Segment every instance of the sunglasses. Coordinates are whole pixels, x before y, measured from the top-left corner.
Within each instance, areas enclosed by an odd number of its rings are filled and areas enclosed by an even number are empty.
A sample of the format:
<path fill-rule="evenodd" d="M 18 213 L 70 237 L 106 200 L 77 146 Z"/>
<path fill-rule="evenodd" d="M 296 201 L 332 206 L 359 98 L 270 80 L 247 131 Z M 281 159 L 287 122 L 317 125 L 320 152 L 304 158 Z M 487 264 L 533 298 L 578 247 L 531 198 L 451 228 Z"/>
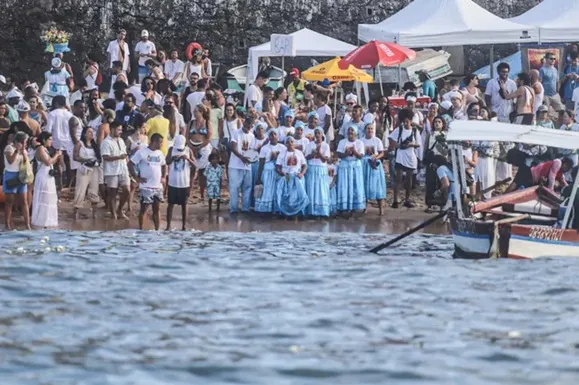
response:
<path fill-rule="evenodd" d="M 348 102 L 348 103 L 345 104 L 347 105 L 355 105 L 355 103 Z"/>

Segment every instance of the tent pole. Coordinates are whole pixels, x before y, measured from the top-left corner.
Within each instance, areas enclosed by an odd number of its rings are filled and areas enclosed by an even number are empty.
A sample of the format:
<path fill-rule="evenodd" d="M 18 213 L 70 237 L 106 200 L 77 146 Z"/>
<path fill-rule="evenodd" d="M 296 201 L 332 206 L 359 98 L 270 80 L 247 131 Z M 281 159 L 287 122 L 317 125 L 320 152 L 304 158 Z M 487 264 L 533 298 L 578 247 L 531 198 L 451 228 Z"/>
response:
<path fill-rule="evenodd" d="M 491 80 L 494 79 L 495 75 L 494 66 L 494 46 L 495 45 L 491 44 L 490 49 L 490 78 Z"/>
<path fill-rule="evenodd" d="M 384 96 L 384 93 L 382 80 L 381 75 L 381 71 L 378 64 L 378 66 L 376 67 L 375 66 L 374 72 L 376 72 L 376 68 L 379 68 L 378 69 L 378 74 L 380 85 L 381 96 Z"/>
<path fill-rule="evenodd" d="M 285 64 L 284 60 L 285 58 L 283 55 L 281 59 L 282 75 L 282 87 L 285 87 Z"/>
<path fill-rule="evenodd" d="M 402 65 L 398 64 L 398 89 L 399 95 L 402 95 L 402 87 L 401 70 L 401 66 Z"/>

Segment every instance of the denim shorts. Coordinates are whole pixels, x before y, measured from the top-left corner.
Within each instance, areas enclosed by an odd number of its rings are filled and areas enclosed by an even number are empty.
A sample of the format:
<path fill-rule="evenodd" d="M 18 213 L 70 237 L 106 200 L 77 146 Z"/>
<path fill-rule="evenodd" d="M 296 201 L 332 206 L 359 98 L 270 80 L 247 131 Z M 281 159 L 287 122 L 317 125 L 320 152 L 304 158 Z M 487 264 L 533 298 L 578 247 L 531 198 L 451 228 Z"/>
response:
<path fill-rule="evenodd" d="M 5 170 L 3 176 L 3 181 L 2 185 L 3 193 L 6 194 L 18 194 L 27 193 L 27 187 L 29 187 L 25 184 L 21 184 L 11 189 L 7 187 L 7 181 L 15 178 L 19 178 L 19 172 L 14 172 Z"/>
<path fill-rule="evenodd" d="M 143 204 L 152 204 L 156 202 L 162 202 L 164 201 L 163 196 L 163 189 L 151 188 L 140 188 L 139 192 L 140 198 L 140 203 Z"/>

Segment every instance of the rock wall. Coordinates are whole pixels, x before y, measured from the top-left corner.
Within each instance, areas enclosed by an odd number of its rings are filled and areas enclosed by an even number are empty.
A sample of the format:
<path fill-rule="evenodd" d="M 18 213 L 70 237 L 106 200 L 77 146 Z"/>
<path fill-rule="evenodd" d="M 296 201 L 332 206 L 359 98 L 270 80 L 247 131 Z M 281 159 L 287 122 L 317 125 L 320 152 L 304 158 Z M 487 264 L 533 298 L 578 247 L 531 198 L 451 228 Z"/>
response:
<path fill-rule="evenodd" d="M 158 48 L 168 50 L 174 47 L 183 50 L 190 41 L 198 41 L 211 48 L 213 60 L 227 67 L 245 63 L 247 59 L 247 48 L 267 41 L 271 33 L 288 33 L 306 27 L 353 44 L 357 42 L 357 23 L 376 23 L 388 17 L 408 4 L 409 0 L 358 1 L 348 0 L 217 0 L 210 1 L 189 0 L 6 0 L 0 16 L 0 73 L 38 80 L 49 67 L 49 55 L 43 52 L 44 46 L 40 39 L 41 32 L 54 22 L 58 28 L 74 33 L 69 46 L 73 50 L 65 58 L 78 73 L 87 55 L 104 61 L 107 42 L 115 38 L 115 30 L 126 28 L 131 48 L 136 44 L 141 29 L 148 29 Z M 502 17 L 511 17 L 521 13 L 537 4 L 541 0 L 476 0 L 480 5 Z M 467 68 L 472 69 L 488 63 L 488 48 L 470 47 L 467 53 Z M 515 47 L 502 47 L 505 54 L 512 53 Z M 498 49 L 498 57 L 503 53 Z"/>

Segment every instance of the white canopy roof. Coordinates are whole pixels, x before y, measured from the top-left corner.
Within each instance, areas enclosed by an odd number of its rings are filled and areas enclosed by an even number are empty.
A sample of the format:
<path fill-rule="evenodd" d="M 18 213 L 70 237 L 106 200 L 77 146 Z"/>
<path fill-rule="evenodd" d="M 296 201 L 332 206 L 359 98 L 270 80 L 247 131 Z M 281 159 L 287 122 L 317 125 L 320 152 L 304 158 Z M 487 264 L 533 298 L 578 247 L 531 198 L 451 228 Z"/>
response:
<path fill-rule="evenodd" d="M 296 56 L 319 57 L 330 57 L 343 56 L 356 48 L 355 46 L 316 32 L 306 28 L 289 34 L 294 36 L 294 45 L 296 49 Z M 249 48 L 248 68 L 249 67 L 248 75 L 249 81 L 247 84 L 254 82 L 259 66 L 259 57 L 274 56 L 271 52 L 271 46 L 269 41 L 260 45 Z"/>
<path fill-rule="evenodd" d="M 519 125 L 504 123 L 481 121 L 463 121 L 455 120 L 450 124 L 450 128 L 447 137 L 447 141 L 483 141 L 514 142 L 535 145 L 547 145 L 545 146 L 574 150 L 579 149 L 579 132 L 575 132 L 563 130 L 552 129 L 534 126 Z"/>
<path fill-rule="evenodd" d="M 553 42 L 562 42 L 575 41 L 579 40 L 579 1 L 575 0 L 545 0 L 525 13 L 509 20 L 514 22 L 539 27 L 539 41 L 544 43 Z"/>
<path fill-rule="evenodd" d="M 387 19 L 377 24 L 358 24 L 358 38 L 365 42 L 373 40 L 391 41 L 407 47 L 426 47 L 489 44 L 535 42 L 538 38 L 538 32 L 536 28 L 515 23 L 498 17 L 470 0 L 415 0 L 406 7 Z"/>

